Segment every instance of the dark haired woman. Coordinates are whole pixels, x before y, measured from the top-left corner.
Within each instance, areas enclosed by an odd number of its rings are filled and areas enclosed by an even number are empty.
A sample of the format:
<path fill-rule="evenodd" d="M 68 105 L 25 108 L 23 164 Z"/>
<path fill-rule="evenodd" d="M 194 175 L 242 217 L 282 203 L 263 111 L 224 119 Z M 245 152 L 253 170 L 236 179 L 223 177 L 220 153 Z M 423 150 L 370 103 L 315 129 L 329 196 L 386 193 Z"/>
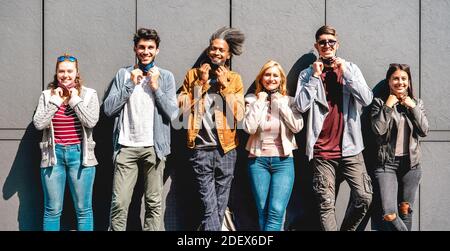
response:
<path fill-rule="evenodd" d="M 422 175 L 420 160 L 421 152 L 420 148 L 419 137 L 425 137 L 428 132 L 428 124 L 422 100 L 414 96 L 410 68 L 407 64 L 391 64 L 387 72 L 382 94 L 374 99 L 371 110 L 371 119 L 372 127 L 377 139 L 377 161 L 375 175 L 379 185 L 384 221 L 391 230 L 410 231 L 412 226 L 412 216 L 415 197 Z"/>

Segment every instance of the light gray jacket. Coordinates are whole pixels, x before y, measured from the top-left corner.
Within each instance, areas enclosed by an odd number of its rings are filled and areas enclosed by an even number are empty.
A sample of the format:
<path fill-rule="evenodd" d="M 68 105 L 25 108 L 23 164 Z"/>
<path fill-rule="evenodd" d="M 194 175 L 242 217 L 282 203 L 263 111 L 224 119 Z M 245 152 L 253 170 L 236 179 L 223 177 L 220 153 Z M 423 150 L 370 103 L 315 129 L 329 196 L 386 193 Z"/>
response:
<path fill-rule="evenodd" d="M 342 145 L 342 157 L 353 156 L 361 152 L 364 148 L 361 130 L 361 123 L 360 118 L 362 106 L 367 106 L 371 104 L 373 98 L 373 94 L 371 90 L 367 85 L 365 80 L 360 70 L 357 65 L 350 62 L 346 62 L 346 69 L 343 75 L 343 104 L 344 126 Z M 306 126 L 306 154 L 311 160 L 313 157 L 314 146 L 322 129 L 324 120 L 328 114 L 329 110 L 324 87 L 321 79 L 313 76 L 313 69 L 311 65 L 310 67 L 302 71 L 299 76 L 295 98 L 299 111 L 303 113 L 310 110 Z"/>
<path fill-rule="evenodd" d="M 92 134 L 93 128 L 99 120 L 99 105 L 97 93 L 93 88 L 82 87 L 80 95 L 69 100 L 69 105 L 75 112 L 82 125 L 82 129 L 83 137 L 82 142 L 83 156 L 82 165 L 86 167 L 94 166 L 98 164 L 94 153 L 95 145 Z M 63 101 L 61 98 L 55 95 L 51 96 L 51 90 L 44 90 L 41 95 L 33 118 L 33 125 L 39 130 L 43 130 L 43 136 L 40 145 L 42 157 L 41 162 L 41 168 L 52 166 L 54 166 L 57 162 L 55 151 L 54 132 L 52 121 L 53 117 L 58 110 Z"/>
<path fill-rule="evenodd" d="M 159 86 L 154 94 L 155 98 L 155 105 L 153 129 L 154 141 L 154 146 L 157 157 L 162 160 L 165 160 L 167 155 L 170 154 L 170 122 L 178 116 L 178 108 L 176 96 L 176 90 L 174 76 L 170 71 L 160 68 L 159 67 L 160 75 L 158 80 Z M 112 82 L 110 91 L 104 102 L 104 111 L 107 116 L 111 117 L 115 117 L 113 137 L 113 162 L 121 147 L 118 141 L 121 125 L 120 121 L 123 121 L 123 107 L 127 102 L 134 90 L 135 86 L 131 79 L 131 71 L 135 68 L 131 66 L 119 70 Z"/>
<path fill-rule="evenodd" d="M 257 99 L 255 95 L 249 95 L 245 98 L 246 104 L 246 108 L 243 123 L 243 128 L 250 136 L 247 143 L 246 148 L 252 155 L 260 156 L 262 149 L 261 124 L 262 120 L 267 116 L 269 105 L 268 101 L 263 102 Z M 294 134 L 299 132 L 303 127 L 303 117 L 297 109 L 293 98 L 288 96 L 283 96 L 282 98 L 286 102 L 280 102 L 278 109 L 272 108 L 272 112 L 279 112 L 281 122 L 280 131 L 283 150 L 285 155 L 290 155 L 292 151 L 298 148 L 294 135 Z"/>

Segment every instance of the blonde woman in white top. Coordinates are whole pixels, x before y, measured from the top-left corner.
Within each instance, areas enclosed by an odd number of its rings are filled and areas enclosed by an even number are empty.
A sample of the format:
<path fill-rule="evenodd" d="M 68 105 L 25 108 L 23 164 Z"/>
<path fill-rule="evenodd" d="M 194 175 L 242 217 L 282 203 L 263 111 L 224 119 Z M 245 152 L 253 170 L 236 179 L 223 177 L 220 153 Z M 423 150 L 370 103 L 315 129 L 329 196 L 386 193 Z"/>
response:
<path fill-rule="evenodd" d="M 271 60 L 264 64 L 255 80 L 256 88 L 255 95 L 247 95 L 246 100 L 246 110 L 244 120 L 244 129 L 250 136 L 246 148 L 249 152 L 249 175 L 259 217 L 260 229 L 264 231 L 280 231 L 283 223 L 283 217 L 292 191 L 294 180 L 294 163 L 292 151 L 297 148 L 294 134 L 300 131 L 303 126 L 303 120 L 301 114 L 297 111 L 292 97 L 287 96 L 286 85 L 286 75 L 280 64 Z"/>

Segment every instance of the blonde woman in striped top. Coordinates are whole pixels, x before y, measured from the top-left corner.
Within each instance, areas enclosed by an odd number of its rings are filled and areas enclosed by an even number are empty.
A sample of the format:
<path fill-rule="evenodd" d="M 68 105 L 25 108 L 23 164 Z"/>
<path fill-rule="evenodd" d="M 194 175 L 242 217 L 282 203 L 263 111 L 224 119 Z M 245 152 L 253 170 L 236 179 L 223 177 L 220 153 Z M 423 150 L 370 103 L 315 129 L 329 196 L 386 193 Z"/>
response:
<path fill-rule="evenodd" d="M 43 137 L 40 146 L 42 154 L 41 165 L 41 178 L 44 195 L 43 231 L 60 231 L 60 218 L 62 211 L 65 186 L 67 180 L 74 203 L 79 231 L 93 231 L 92 195 L 93 185 L 97 161 L 94 154 L 95 143 L 92 136 L 92 129 L 99 119 L 99 104 L 96 90 L 82 86 L 79 73 L 78 62 L 75 57 L 66 54 L 57 58 L 56 71 L 53 82 L 49 85 L 49 89 L 42 92 L 33 119 L 33 123 L 38 130 L 43 130 Z"/>

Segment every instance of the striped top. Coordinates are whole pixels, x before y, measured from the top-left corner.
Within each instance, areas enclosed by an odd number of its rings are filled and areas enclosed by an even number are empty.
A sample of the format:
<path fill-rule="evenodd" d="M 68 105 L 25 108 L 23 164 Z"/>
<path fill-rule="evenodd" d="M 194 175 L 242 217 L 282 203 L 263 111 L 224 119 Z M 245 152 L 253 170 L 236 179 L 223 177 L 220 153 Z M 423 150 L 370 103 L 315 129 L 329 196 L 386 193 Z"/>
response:
<path fill-rule="evenodd" d="M 62 103 L 58 110 L 52 119 L 53 126 L 54 128 L 54 132 L 55 144 L 69 145 L 76 144 L 80 144 L 82 139 L 82 130 L 81 123 L 77 116 L 75 112 L 70 106 Z"/>

